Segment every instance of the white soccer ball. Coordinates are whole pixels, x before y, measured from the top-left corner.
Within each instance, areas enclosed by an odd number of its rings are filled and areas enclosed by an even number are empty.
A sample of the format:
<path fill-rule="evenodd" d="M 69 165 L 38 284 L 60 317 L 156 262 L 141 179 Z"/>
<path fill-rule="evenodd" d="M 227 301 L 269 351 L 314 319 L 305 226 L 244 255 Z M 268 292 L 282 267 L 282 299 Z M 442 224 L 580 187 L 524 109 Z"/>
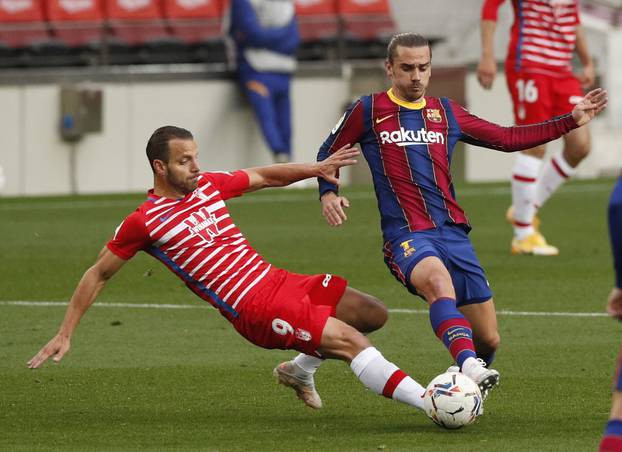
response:
<path fill-rule="evenodd" d="M 449 429 L 457 429 L 474 422 L 477 417 L 483 412 L 483 399 L 478 385 L 463 373 L 446 372 L 433 379 L 427 387 L 424 396 L 424 409 L 429 418 L 440 426 Z"/>

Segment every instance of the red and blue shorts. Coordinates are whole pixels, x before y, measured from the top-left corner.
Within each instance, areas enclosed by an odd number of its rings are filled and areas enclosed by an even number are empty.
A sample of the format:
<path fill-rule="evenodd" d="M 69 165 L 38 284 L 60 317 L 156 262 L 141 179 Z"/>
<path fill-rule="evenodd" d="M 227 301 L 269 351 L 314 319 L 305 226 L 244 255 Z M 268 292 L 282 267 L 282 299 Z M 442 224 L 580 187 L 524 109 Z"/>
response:
<path fill-rule="evenodd" d="M 347 286 L 347 281 L 340 277 L 328 274 L 312 275 L 295 274 L 281 269 L 273 269 L 266 276 L 267 280 L 252 298 L 244 303 L 239 310 L 239 316 L 231 321 L 238 332 L 253 344 L 269 349 L 294 349 L 307 354 L 316 354 L 328 317 L 335 316 L 336 308 Z"/>

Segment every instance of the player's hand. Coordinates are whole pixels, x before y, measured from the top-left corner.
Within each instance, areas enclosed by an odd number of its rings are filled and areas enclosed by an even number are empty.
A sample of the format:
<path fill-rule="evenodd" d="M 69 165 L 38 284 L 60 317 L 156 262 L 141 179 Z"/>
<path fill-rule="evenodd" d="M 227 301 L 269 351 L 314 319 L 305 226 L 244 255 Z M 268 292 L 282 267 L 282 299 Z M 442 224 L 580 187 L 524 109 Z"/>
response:
<path fill-rule="evenodd" d="M 590 88 L 594 83 L 596 78 L 596 74 L 595 69 L 593 62 L 591 62 L 584 66 L 582 72 L 578 77 L 581 84 L 584 89 Z"/>
<path fill-rule="evenodd" d="M 578 126 L 586 125 L 590 121 L 607 106 L 608 98 L 607 91 L 600 88 L 598 88 L 591 91 L 576 105 L 572 111 L 572 115 Z"/>
<path fill-rule="evenodd" d="M 70 347 L 70 338 L 65 336 L 56 335 L 31 359 L 27 363 L 28 368 L 33 369 L 39 368 L 48 358 L 52 356 L 52 360 L 57 363 L 60 362 L 63 357 L 68 351 Z"/>
<path fill-rule="evenodd" d="M 481 86 L 486 89 L 491 89 L 497 72 L 497 65 L 494 57 L 490 56 L 482 56 L 480 60 L 479 64 L 477 68 L 477 78 Z"/>
<path fill-rule="evenodd" d="M 317 176 L 322 178 L 328 182 L 339 186 L 339 181 L 337 177 L 337 170 L 342 167 L 352 165 L 357 163 L 357 160 L 353 159 L 360 153 L 357 148 L 351 147 L 349 143 L 332 154 L 324 160 L 317 162 L 318 172 Z"/>
<path fill-rule="evenodd" d="M 348 199 L 333 192 L 327 192 L 321 197 L 322 209 L 322 213 L 327 222 L 330 226 L 338 226 L 348 219 L 344 209 L 351 207 Z"/>
<path fill-rule="evenodd" d="M 609 295 L 606 309 L 608 314 L 617 319 L 622 321 L 622 289 L 618 288 L 613 288 Z"/>

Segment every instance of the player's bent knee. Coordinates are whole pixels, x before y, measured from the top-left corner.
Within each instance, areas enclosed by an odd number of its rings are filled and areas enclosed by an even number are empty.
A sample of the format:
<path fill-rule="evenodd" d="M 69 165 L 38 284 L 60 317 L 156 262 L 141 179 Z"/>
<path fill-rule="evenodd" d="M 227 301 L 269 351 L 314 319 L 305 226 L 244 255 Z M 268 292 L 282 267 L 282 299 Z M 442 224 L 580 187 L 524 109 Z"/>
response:
<path fill-rule="evenodd" d="M 495 351 L 499 348 L 501 340 L 499 333 L 495 331 L 495 332 L 488 334 L 483 337 L 478 338 L 479 345 L 484 347 L 491 352 Z"/>
<path fill-rule="evenodd" d="M 451 281 L 447 276 L 441 273 L 436 273 L 430 275 L 423 283 L 421 288 L 417 287 L 417 290 L 422 292 L 426 299 L 430 302 L 434 302 L 439 298 L 448 296 L 453 293 Z"/>
<path fill-rule="evenodd" d="M 388 312 L 386 307 L 379 299 L 351 288 L 348 288 L 346 292 L 337 306 L 336 317 L 360 331 L 365 333 L 374 331 L 382 327 L 386 322 L 388 318 Z"/>
<path fill-rule="evenodd" d="M 387 322 L 388 318 L 388 311 L 385 305 L 378 299 L 372 296 L 367 295 L 366 311 L 367 332 L 374 331 L 382 327 Z"/>

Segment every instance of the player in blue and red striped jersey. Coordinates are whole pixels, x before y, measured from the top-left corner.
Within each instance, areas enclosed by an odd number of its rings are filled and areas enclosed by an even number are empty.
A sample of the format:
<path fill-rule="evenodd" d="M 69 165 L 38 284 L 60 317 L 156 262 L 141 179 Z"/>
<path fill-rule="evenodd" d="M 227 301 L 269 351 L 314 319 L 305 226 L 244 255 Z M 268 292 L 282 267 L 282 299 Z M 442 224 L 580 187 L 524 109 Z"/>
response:
<path fill-rule="evenodd" d="M 478 118 L 450 99 L 425 96 L 431 73 L 431 51 L 428 41 L 419 34 L 407 33 L 395 36 L 389 44 L 386 69 L 393 86 L 387 91 L 361 97 L 345 113 L 319 151 L 317 160 L 322 161 L 345 144 L 359 143 L 371 171 L 381 216 L 385 261 L 393 275 L 414 294 L 420 295 L 428 302 L 430 319 L 434 332 L 445 345 L 462 372 L 477 382 L 485 395 L 499 381 L 499 372 L 484 366 L 490 364 L 500 341 L 492 295 L 485 276 L 468 236 L 471 227 L 464 212 L 456 200 L 450 169 L 454 146 L 460 141 L 502 151 L 516 151 L 550 141 L 588 122 L 606 106 L 607 96 L 604 90 L 594 90 L 568 114 L 535 125 L 516 127 L 502 127 Z M 323 214 L 330 225 L 339 226 L 346 220 L 344 209 L 350 202 L 338 193 L 337 186 L 332 182 L 319 179 Z M 318 358 L 299 356 L 294 361 L 313 372 L 322 363 Z"/>
<path fill-rule="evenodd" d="M 615 318 L 622 321 L 622 174 L 618 179 L 610 197 L 608 212 L 608 221 L 614 265 L 615 277 L 615 285 L 609 295 L 607 305 L 607 312 Z M 622 348 L 618 357 L 616 373 L 614 379 L 614 391 L 610 416 L 600 445 L 599 452 L 622 452 Z"/>
<path fill-rule="evenodd" d="M 380 328 L 386 320 L 386 308 L 375 298 L 347 286 L 347 280 L 331 275 L 299 275 L 271 266 L 252 248 L 231 218 L 224 201 L 261 188 L 283 186 L 310 177 L 324 177 L 337 182 L 332 176 L 338 168 L 355 163 L 356 149 L 345 147 L 322 162 L 305 164 L 284 164 L 227 172 L 199 172 L 197 146 L 190 132 L 177 127 L 165 126 L 155 131 L 147 146 L 147 153 L 154 175 L 154 186 L 143 203 L 121 223 L 113 237 L 102 250 L 95 264 L 86 271 L 72 297 L 57 335 L 27 363 L 31 369 L 39 368 L 50 356 L 58 363 L 69 350 L 71 337 L 80 320 L 110 278 L 139 251 L 146 252 L 160 261 L 185 282 L 188 288 L 219 311 L 245 339 L 262 348 L 293 349 L 307 353 L 346 361 L 360 381 L 376 393 L 422 409 L 424 388 L 383 356 L 362 333 Z M 293 365 L 274 370 L 280 382 L 293 388 L 307 405 L 319 409 L 321 402 L 314 388 L 308 384 L 301 386 L 297 369 Z"/>

